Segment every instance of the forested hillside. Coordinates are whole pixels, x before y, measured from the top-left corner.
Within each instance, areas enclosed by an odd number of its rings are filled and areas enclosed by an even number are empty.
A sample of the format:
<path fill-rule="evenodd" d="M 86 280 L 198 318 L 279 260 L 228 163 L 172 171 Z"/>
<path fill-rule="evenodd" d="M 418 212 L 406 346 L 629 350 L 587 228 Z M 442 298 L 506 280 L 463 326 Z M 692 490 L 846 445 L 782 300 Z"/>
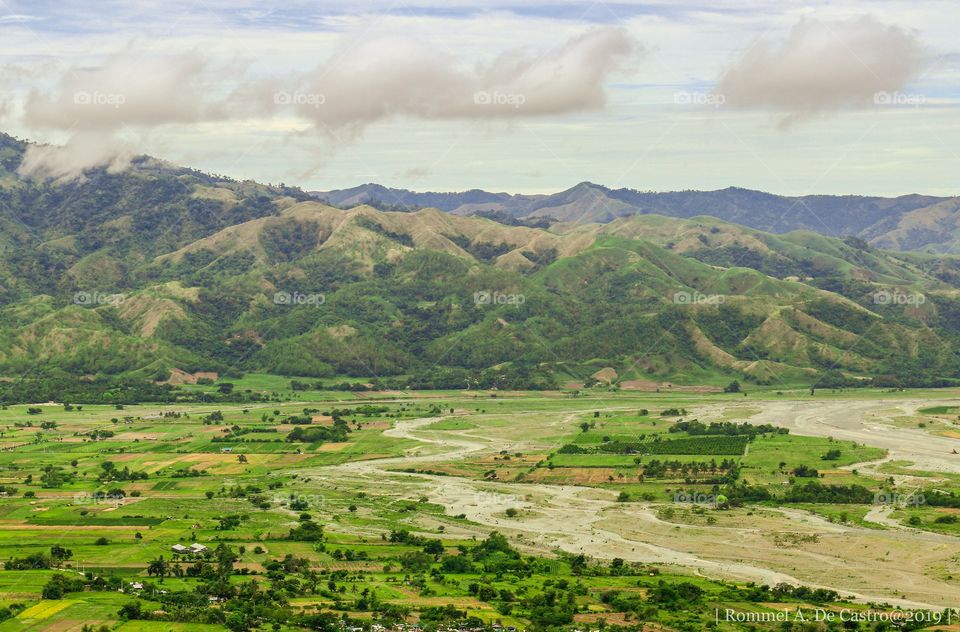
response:
<path fill-rule="evenodd" d="M 703 216 L 681 219 L 639 214 L 603 224 L 558 224 L 550 228 L 512 225 L 425 208 L 414 212 L 384 211 L 362 205 L 346 211 L 317 202 L 298 189 L 229 180 L 141 157 L 124 173 L 89 172 L 83 180 L 63 183 L 25 179 L 16 174 L 25 144 L 0 136 L 0 376 L 66 373 L 77 375 L 120 374 L 157 380 L 195 379 L 198 372 L 229 374 L 257 371 L 312 378 L 352 376 L 395 386 L 512 386 L 543 389 L 569 382 L 591 382 L 601 368 L 602 379 L 624 384 L 636 379 L 718 384 L 731 381 L 855 384 L 858 377 L 892 385 L 951 383 L 960 378 L 956 349 L 960 343 L 960 261 L 952 256 L 884 251 L 858 238 L 836 239 L 805 231 L 776 235 Z"/>

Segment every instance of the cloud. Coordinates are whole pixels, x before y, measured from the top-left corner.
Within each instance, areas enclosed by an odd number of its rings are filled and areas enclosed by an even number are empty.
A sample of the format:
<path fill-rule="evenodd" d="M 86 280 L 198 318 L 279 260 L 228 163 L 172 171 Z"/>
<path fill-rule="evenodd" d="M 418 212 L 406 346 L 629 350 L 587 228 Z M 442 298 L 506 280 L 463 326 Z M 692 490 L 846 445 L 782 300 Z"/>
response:
<path fill-rule="evenodd" d="M 129 162 L 129 156 L 135 149 L 130 140 L 158 126 L 177 123 L 193 123 L 226 117 L 225 105 L 206 91 L 206 80 L 210 70 L 208 62 L 196 52 L 162 56 L 140 54 L 130 47 L 121 52 L 109 57 L 97 68 L 74 67 L 65 72 L 54 88 L 48 91 L 32 90 L 25 99 L 23 121 L 30 127 L 66 131 L 71 135 L 65 146 L 43 146 L 31 148 L 20 169 L 23 175 L 46 175 L 63 179 L 78 176 L 86 169 L 102 166 L 118 169 Z"/>
<path fill-rule="evenodd" d="M 431 175 L 430 169 L 423 167 L 411 167 L 403 171 L 402 176 L 403 177 L 408 180 L 421 180 L 426 178 Z"/>
<path fill-rule="evenodd" d="M 109 172 L 114 173 L 126 170 L 136 153 L 134 146 L 97 132 L 79 132 L 72 135 L 63 146 L 43 145 L 28 145 L 18 171 L 21 175 L 64 181 L 80 178 L 86 170 L 95 167 L 106 167 Z"/>
<path fill-rule="evenodd" d="M 42 19 L 36 16 L 25 14 L 7 14 L 9 15 L 0 16 L 0 24 L 22 24 L 37 21 Z"/>
<path fill-rule="evenodd" d="M 188 123 L 223 115 L 222 109 L 212 104 L 204 89 L 204 75 L 208 68 L 207 61 L 194 52 L 168 56 L 151 56 L 138 54 L 133 48 L 109 57 L 102 65 L 95 68 L 73 67 L 66 73 L 52 92 L 30 91 L 25 104 L 25 121 L 28 125 L 66 130 L 77 129 L 82 131 L 119 129 L 131 126 L 153 126 L 171 123 Z"/>
<path fill-rule="evenodd" d="M 305 76 L 293 90 L 277 93 L 276 102 L 293 106 L 298 115 L 317 124 L 323 130 L 356 132 L 375 122 L 398 117 L 432 120 L 457 119 L 506 119 L 541 116 L 601 107 L 605 102 L 604 85 L 609 74 L 640 47 L 623 28 L 600 28 L 591 30 L 545 53 L 533 54 L 517 51 L 502 54 L 490 64 L 463 68 L 453 56 L 430 48 L 413 39 L 395 37 L 350 43 L 340 52 Z"/>
<path fill-rule="evenodd" d="M 24 123 L 32 128 L 61 130 L 71 135 L 64 147 L 45 146 L 32 149 L 20 170 L 23 174 L 65 179 L 81 175 L 85 169 L 106 165 L 117 170 L 127 163 L 136 143 L 121 143 L 119 138 L 139 139 L 156 127 L 214 121 L 294 117 L 333 137 L 350 139 L 371 124 L 401 117 L 423 120 L 502 119 L 543 116 L 604 106 L 605 84 L 609 74 L 640 47 L 623 28 L 594 28 L 544 53 L 517 51 L 502 54 L 486 65 L 465 65 L 459 58 L 407 37 L 381 37 L 345 41 L 339 52 L 305 72 L 284 77 L 249 78 L 246 67 L 216 67 L 196 52 L 169 55 L 141 54 L 131 46 L 95 67 L 73 67 L 63 75 L 52 89 L 30 91 L 24 103 Z"/>
<path fill-rule="evenodd" d="M 900 90 L 919 73 L 923 65 L 922 47 L 912 33 L 895 26 L 886 25 L 868 17 L 844 21 L 828 22 L 805 19 L 794 26 L 788 38 L 779 47 L 761 39 L 731 68 L 723 75 L 715 88 L 716 93 L 723 95 L 727 108 L 768 108 L 782 113 L 781 127 L 831 111 L 872 105 L 878 93 L 888 93 Z"/>

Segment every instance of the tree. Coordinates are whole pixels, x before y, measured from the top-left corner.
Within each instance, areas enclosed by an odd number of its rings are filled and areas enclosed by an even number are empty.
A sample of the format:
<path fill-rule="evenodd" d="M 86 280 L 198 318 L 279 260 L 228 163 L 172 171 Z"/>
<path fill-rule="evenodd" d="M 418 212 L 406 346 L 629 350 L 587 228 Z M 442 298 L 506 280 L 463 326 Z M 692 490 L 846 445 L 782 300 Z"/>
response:
<path fill-rule="evenodd" d="M 150 562 L 147 568 L 148 576 L 158 576 L 160 583 L 163 583 L 165 577 L 169 572 L 169 567 L 163 556 L 159 556 L 158 558 Z"/>
<path fill-rule="evenodd" d="M 412 551 L 403 554 L 400 558 L 400 562 L 404 569 L 413 572 L 423 572 L 429 569 L 434 559 L 425 553 L 420 551 Z"/>
<path fill-rule="evenodd" d="M 47 584 L 43 587 L 42 594 L 42 598 L 54 600 L 62 599 L 65 594 L 71 592 L 78 592 L 84 590 L 84 581 L 80 578 L 67 577 L 59 573 L 51 577 Z"/>
<path fill-rule="evenodd" d="M 59 567 L 63 561 L 71 558 L 73 554 L 71 550 L 57 545 L 53 545 L 50 550 L 50 555 L 54 563 Z"/>
<path fill-rule="evenodd" d="M 821 457 L 822 460 L 838 460 L 842 454 L 840 449 L 830 449 L 823 455 Z"/>
<path fill-rule="evenodd" d="M 473 571 L 473 566 L 468 558 L 464 555 L 447 555 L 442 558 L 441 567 L 444 572 L 451 573 L 469 573 Z"/>
<path fill-rule="evenodd" d="M 741 387 L 740 383 L 736 380 L 734 380 L 725 387 L 724 390 L 725 393 L 737 393 L 741 392 Z"/>

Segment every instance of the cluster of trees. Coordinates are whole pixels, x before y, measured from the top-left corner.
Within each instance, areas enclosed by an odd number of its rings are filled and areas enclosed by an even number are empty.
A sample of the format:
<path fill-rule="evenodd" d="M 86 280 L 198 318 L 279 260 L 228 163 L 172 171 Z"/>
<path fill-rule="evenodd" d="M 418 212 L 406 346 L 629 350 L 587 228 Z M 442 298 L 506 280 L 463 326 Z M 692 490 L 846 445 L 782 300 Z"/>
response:
<path fill-rule="evenodd" d="M 335 390 L 349 392 L 362 392 L 374 390 L 382 390 L 384 387 L 383 383 L 377 380 L 370 384 L 356 382 L 342 381 L 344 382 L 326 384 L 319 380 L 312 383 L 298 380 L 291 380 L 290 385 L 291 390 L 296 391 L 321 390 Z M 331 367 L 330 372 L 333 372 Z"/>
<path fill-rule="evenodd" d="M 276 435 L 278 432 L 276 428 L 270 427 L 241 427 L 236 425 L 226 430 L 226 434 L 211 438 L 212 443 L 256 442 L 259 443 L 276 441 L 277 439 L 271 437 L 265 438 L 253 438 L 249 437 L 245 438 L 244 435 L 256 434 L 257 435 Z"/>
<path fill-rule="evenodd" d="M 103 482 L 120 481 L 130 481 L 143 480 L 148 478 L 148 474 L 144 471 L 135 471 L 126 466 L 121 469 L 117 468 L 115 463 L 108 461 L 104 461 L 101 465 L 101 471 L 97 479 Z"/>
<path fill-rule="evenodd" d="M 184 394 L 170 385 L 129 378 L 113 377 L 101 377 L 89 379 L 54 371 L 48 376 L 24 378 L 14 381 L 0 383 L 0 403 L 5 405 L 47 401 L 70 402 L 92 404 L 135 404 L 141 402 L 172 402 L 182 398 Z"/>
<path fill-rule="evenodd" d="M 324 531 L 322 525 L 313 521 L 309 515 L 303 514 L 298 525 L 292 528 L 288 534 L 287 539 L 295 541 L 318 542 L 323 541 Z"/>
<path fill-rule="evenodd" d="M 680 432 L 685 432 L 690 435 L 722 435 L 731 436 L 744 435 L 753 437 L 759 434 L 788 434 L 790 430 L 770 424 L 755 425 L 750 423 L 720 422 L 711 422 L 707 425 L 695 419 L 688 421 L 679 421 L 669 427 L 669 432 L 673 433 Z"/>
<path fill-rule="evenodd" d="M 713 482 L 722 484 L 733 482 L 739 477 L 740 471 L 739 465 L 734 459 L 724 459 L 718 464 L 714 458 L 707 462 L 703 461 L 695 462 L 672 460 L 663 460 L 654 459 L 642 465 L 644 478 L 661 478 L 679 475 L 685 478 L 689 482 Z M 703 475 L 707 475 L 707 480 L 704 480 Z"/>
<path fill-rule="evenodd" d="M 65 561 L 73 557 L 73 552 L 70 550 L 59 545 L 55 545 L 50 548 L 48 555 L 42 552 L 33 553 L 21 558 L 12 558 L 4 563 L 4 570 L 42 570 L 58 567 Z"/>
<path fill-rule="evenodd" d="M 652 441 L 643 440 L 644 435 L 640 435 L 637 441 L 632 442 L 616 441 L 605 442 L 598 445 L 596 450 L 603 453 L 624 454 L 701 455 L 742 455 L 748 442 L 753 437 L 746 435 L 723 435 L 683 438 L 668 440 L 662 440 L 660 435 L 654 435 Z"/>
<path fill-rule="evenodd" d="M 213 552 L 209 559 L 198 560 L 185 570 L 187 575 L 196 577 L 201 580 L 194 591 L 151 591 L 151 600 L 159 601 L 163 609 L 148 606 L 138 600 L 125 604 L 118 613 L 121 619 L 201 623 L 222 625 L 231 630 L 240 631 L 255 629 L 265 624 L 295 622 L 295 618 L 289 606 L 287 590 L 272 588 L 265 589 L 253 580 L 237 584 L 230 581 L 235 572 L 234 565 L 238 558 L 237 553 L 231 548 L 221 544 Z M 171 571 L 171 567 L 161 558 L 152 562 L 147 569 L 152 575 L 161 577 Z M 210 608 L 211 600 L 217 601 L 219 608 Z"/>
<path fill-rule="evenodd" d="M 707 611 L 707 589 L 687 580 L 667 581 L 656 570 L 617 559 L 608 565 L 593 564 L 583 555 L 562 554 L 557 561 L 523 555 L 502 535 L 495 532 L 479 542 L 458 545 L 458 551 L 447 551 L 440 540 L 418 536 L 399 528 L 382 538 L 414 549 L 398 554 L 396 560 L 405 573 L 404 583 L 426 595 L 430 589 L 423 580 L 427 575 L 435 582 L 448 583 L 447 575 L 470 575 L 469 583 L 462 584 L 468 593 L 493 605 L 499 613 L 526 618 L 537 630 L 569 625 L 584 608 L 579 602 L 589 591 L 579 576 L 634 576 L 643 592 L 613 590 L 602 594 L 601 600 L 613 608 L 655 621 L 667 616 L 695 620 Z M 386 625 L 403 621 L 409 614 L 409 607 L 386 603 L 370 588 L 348 591 L 348 583 L 361 579 L 367 571 L 315 571 L 310 561 L 292 554 L 265 562 L 263 579 L 238 582 L 236 576 L 249 574 L 246 570 L 234 568 L 240 554 L 223 542 L 213 550 L 187 560 L 156 558 L 147 565 L 146 574 L 161 583 L 169 576 L 197 579 L 193 590 L 160 590 L 148 580 L 142 593 L 160 606 L 142 601 L 137 593 L 117 613 L 122 620 L 134 620 L 218 624 L 235 631 L 296 626 L 333 632 L 356 625 L 347 612 L 374 612 L 374 621 Z M 821 603 L 838 599 L 835 593 L 803 587 L 711 584 L 716 599 L 734 601 L 777 602 L 794 600 L 807 603 Z M 53 575 L 43 589 L 44 599 L 60 599 L 70 592 L 89 590 L 118 590 L 124 583 L 118 578 L 58 574 Z M 463 610 L 449 605 L 421 608 L 419 622 L 426 629 L 457 622 L 480 628 L 485 626 L 467 618 Z M 331 611 L 305 614 L 294 611 L 290 599 L 313 594 L 331 602 Z M 17 569 L 52 568 L 54 559 L 70 558 L 69 550 L 52 550 L 40 560 L 6 565 Z M 322 547 L 322 528 L 304 514 L 297 529 L 312 533 L 310 540 Z M 507 576 L 518 580 L 508 587 L 494 585 Z"/>
<path fill-rule="evenodd" d="M 42 595 L 43 599 L 55 600 L 62 599 L 66 593 L 83 591 L 86 585 L 84 578 L 76 576 L 67 576 L 61 573 L 57 573 L 51 577 L 49 581 L 44 586 L 42 590 Z"/>
<path fill-rule="evenodd" d="M 291 442 L 317 443 L 326 442 L 343 442 L 348 440 L 348 435 L 351 431 L 346 421 L 341 418 L 336 418 L 331 426 L 298 426 L 291 431 L 286 437 L 286 441 Z"/>
<path fill-rule="evenodd" d="M 40 479 L 42 487 L 50 489 L 62 487 L 65 484 L 76 479 L 76 473 L 72 471 L 66 471 L 62 466 L 49 465 L 45 465 Z"/>
<path fill-rule="evenodd" d="M 796 503 L 862 504 L 871 504 L 874 500 L 874 493 L 862 486 L 854 484 L 848 485 L 824 485 L 816 481 L 810 481 L 801 485 L 792 485 L 783 497 L 783 502 Z"/>
<path fill-rule="evenodd" d="M 924 491 L 924 503 L 927 505 L 937 507 L 960 508 L 960 496 L 951 491 L 949 493 L 936 490 Z"/>
<path fill-rule="evenodd" d="M 111 376 L 88 378 L 65 373 L 59 370 L 53 369 L 38 377 L 31 377 L 9 382 L 0 382 L 0 404 L 5 405 L 21 404 L 42 401 L 71 402 L 85 404 L 99 404 L 121 406 L 148 402 L 165 403 L 184 402 L 215 403 L 220 402 L 237 403 L 266 401 L 269 397 L 249 390 L 211 393 L 201 391 L 180 389 L 172 385 L 133 377 Z M 166 379 L 168 375 L 155 376 L 160 380 Z"/>
<path fill-rule="evenodd" d="M 752 486 L 742 482 L 725 486 L 722 491 L 731 506 L 741 506 L 746 503 L 761 502 L 828 504 L 870 504 L 874 502 L 875 494 L 865 487 L 856 484 L 846 485 L 824 485 L 815 479 L 806 482 L 792 485 L 780 496 L 774 495 L 764 486 Z M 714 491 L 720 491 L 719 487 Z"/>

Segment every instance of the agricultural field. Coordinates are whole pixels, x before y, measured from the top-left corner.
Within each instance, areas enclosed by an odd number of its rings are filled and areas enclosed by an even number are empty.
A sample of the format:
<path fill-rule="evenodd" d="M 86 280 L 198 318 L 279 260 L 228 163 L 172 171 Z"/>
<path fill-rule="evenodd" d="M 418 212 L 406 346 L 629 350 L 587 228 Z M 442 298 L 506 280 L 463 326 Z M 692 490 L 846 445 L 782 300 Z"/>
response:
<path fill-rule="evenodd" d="M 915 417 L 954 426 L 955 399 L 931 407 L 926 393 L 809 393 L 758 390 L 748 396 L 714 393 L 635 393 L 605 389 L 531 392 L 463 391 L 382 392 L 304 391 L 275 376 L 247 376 L 242 388 L 260 396 L 245 402 L 96 405 L 46 403 L 7 405 L 0 412 L 0 612 L 3 630 L 171 630 L 340 629 L 343 625 L 436 628 L 451 625 L 532 629 L 658 625 L 665 629 L 744 629 L 743 623 L 717 619 L 717 608 L 760 613 L 783 608 L 857 610 L 875 607 L 933 612 L 952 606 L 960 589 L 954 561 L 960 556 L 960 466 L 950 434 L 901 423 Z M 216 393 L 218 384 L 199 384 L 187 390 Z"/>

